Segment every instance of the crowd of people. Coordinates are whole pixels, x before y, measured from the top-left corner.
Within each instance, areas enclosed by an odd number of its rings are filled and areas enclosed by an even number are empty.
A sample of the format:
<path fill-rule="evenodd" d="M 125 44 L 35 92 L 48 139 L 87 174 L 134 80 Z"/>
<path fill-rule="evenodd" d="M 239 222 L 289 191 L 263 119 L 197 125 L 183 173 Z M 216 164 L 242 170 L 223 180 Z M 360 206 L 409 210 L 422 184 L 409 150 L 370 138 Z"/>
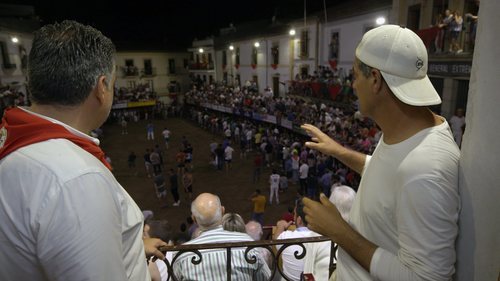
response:
<path fill-rule="evenodd" d="M 0 85 L 0 117 L 2 116 L 5 109 L 10 107 L 19 106 L 23 106 L 27 105 L 28 101 L 26 96 L 23 92 L 18 90 L 18 87 L 4 86 Z"/>
<path fill-rule="evenodd" d="M 118 103 L 126 101 L 136 101 L 151 100 L 156 98 L 156 94 L 148 83 L 139 84 L 132 88 L 128 87 L 115 87 L 114 92 L 114 97 L 113 99 L 114 103 Z"/>

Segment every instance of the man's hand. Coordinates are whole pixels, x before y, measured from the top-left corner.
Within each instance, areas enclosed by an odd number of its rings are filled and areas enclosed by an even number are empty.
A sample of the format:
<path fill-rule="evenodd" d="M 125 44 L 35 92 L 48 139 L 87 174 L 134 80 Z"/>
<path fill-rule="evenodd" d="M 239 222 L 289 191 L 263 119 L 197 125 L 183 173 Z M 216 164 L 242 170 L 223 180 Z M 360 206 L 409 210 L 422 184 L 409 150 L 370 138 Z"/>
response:
<path fill-rule="evenodd" d="M 274 233 L 273 234 L 273 239 L 276 240 L 280 234 L 288 229 L 288 227 L 294 222 L 288 222 L 284 220 L 281 220 L 277 222 Z"/>
<path fill-rule="evenodd" d="M 164 260 L 165 258 L 164 254 L 159 250 L 159 247 L 166 246 L 168 244 L 160 239 L 154 238 L 144 238 L 143 240 L 146 257 L 154 256 L 159 259 Z"/>
<path fill-rule="evenodd" d="M 305 145 L 310 148 L 332 156 L 337 157 L 340 152 L 344 149 L 344 147 L 324 133 L 316 127 L 310 124 L 305 124 L 300 127 L 305 130 L 311 137 L 312 142 L 306 142 Z"/>
<path fill-rule="evenodd" d="M 335 242 L 361 265 L 365 270 L 370 271 L 371 260 L 376 249 L 377 249 L 377 245 L 368 240 L 356 231 L 344 220 L 334 204 L 332 204 L 324 194 L 320 194 L 320 203 L 306 198 L 303 199 L 304 209 L 308 223 L 308 228 L 323 235 L 327 236 Z"/>
<path fill-rule="evenodd" d="M 337 240 L 341 234 L 348 226 L 347 222 L 343 219 L 340 213 L 334 204 L 330 202 L 326 196 L 321 192 L 320 198 L 320 202 L 314 201 L 305 197 L 302 199 L 304 204 L 304 211 L 306 215 L 306 219 L 308 223 L 308 228 L 316 232 L 329 237 L 335 242 L 337 242 Z"/>
<path fill-rule="evenodd" d="M 311 136 L 311 141 L 306 142 L 305 146 L 315 150 L 317 150 L 325 154 L 330 155 L 336 158 L 349 167 L 360 174 L 362 171 L 365 164 L 366 156 L 365 154 L 346 148 L 331 138 L 316 127 L 309 124 L 305 124 L 300 127 L 303 129 Z"/>

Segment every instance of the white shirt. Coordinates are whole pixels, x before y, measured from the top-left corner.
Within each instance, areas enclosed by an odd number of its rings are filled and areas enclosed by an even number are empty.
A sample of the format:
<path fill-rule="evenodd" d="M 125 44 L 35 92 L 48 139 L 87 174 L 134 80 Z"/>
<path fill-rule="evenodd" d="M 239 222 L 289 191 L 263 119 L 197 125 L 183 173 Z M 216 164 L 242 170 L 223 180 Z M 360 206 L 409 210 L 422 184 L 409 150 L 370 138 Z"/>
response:
<path fill-rule="evenodd" d="M 232 160 L 232 154 L 234 151 L 233 147 L 227 146 L 224 151 L 225 159 L 226 160 Z"/>
<path fill-rule="evenodd" d="M 302 179 L 306 179 L 308 177 L 308 173 L 309 167 L 308 165 L 304 163 L 304 164 L 301 165 L 299 171 L 299 176 L 300 174 L 299 178 Z"/>
<path fill-rule="evenodd" d="M 297 245 L 287 247 L 282 253 L 283 267 L 283 273 L 290 279 L 295 281 L 299 281 L 301 275 L 304 270 L 304 259 L 296 259 L 294 253 L 297 251 L 299 254 L 303 252 L 302 248 Z M 300 227 L 293 231 L 285 231 L 280 234 L 277 239 L 292 239 L 299 238 L 310 237 L 312 231 L 305 227 Z M 276 245 L 276 247 L 279 251 L 282 245 Z M 285 280 L 283 277 L 281 280 Z"/>
<path fill-rule="evenodd" d="M 270 179 L 270 184 L 271 188 L 278 188 L 279 186 L 280 179 L 280 175 L 276 174 L 271 174 Z"/>
<path fill-rule="evenodd" d="M 66 139 L 52 139 L 23 147 L 0 160 L 0 254 L 0 280 L 150 280 L 146 264 L 142 238 L 143 216 L 137 205 L 116 180 L 110 171 L 95 157 Z M 98 144 L 99 141 L 53 119 L 40 116 L 55 123 L 62 124 L 73 133 L 91 140 Z"/>
<path fill-rule="evenodd" d="M 458 231 L 458 215 L 460 204 L 458 192 L 458 164 L 460 153 L 454 141 L 447 123 L 445 122 L 440 125 L 423 130 L 406 140 L 389 146 L 381 139 L 372 157 L 367 157 L 357 195 L 350 213 L 349 222 L 359 233 L 379 247 L 374 253 L 370 266 L 371 275 L 366 271 L 340 247 L 336 280 L 450 280 L 454 272 L 455 255 L 455 241 Z"/>
<path fill-rule="evenodd" d="M 170 133 L 171 133 L 168 129 L 164 129 L 166 130 L 163 130 L 162 134 L 165 139 L 168 139 L 170 137 Z"/>

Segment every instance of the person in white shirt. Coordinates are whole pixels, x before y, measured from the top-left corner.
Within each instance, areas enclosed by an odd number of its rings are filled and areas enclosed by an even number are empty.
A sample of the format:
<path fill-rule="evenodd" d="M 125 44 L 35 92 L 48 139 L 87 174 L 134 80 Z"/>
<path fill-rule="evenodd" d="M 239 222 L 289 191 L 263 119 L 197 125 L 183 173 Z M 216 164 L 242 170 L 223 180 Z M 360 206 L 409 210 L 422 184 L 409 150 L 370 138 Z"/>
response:
<path fill-rule="evenodd" d="M 232 157 L 234 150 L 229 144 L 224 150 L 224 157 L 226 168 L 226 172 L 228 172 L 231 167 L 231 164 L 233 156 Z"/>
<path fill-rule="evenodd" d="M 111 110 L 115 77 L 115 48 L 111 40 L 94 28 L 72 21 L 63 22 L 45 26 L 35 32 L 29 57 L 28 72 L 32 106 L 28 108 L 12 108 L 6 111 L 0 127 L 0 214 L 0 265 L 0 280 L 150 280 L 145 258 L 153 253 L 163 260 L 164 255 L 156 248 L 167 244 L 158 239 L 143 239 L 143 214 L 133 200 L 114 177 L 99 145 L 99 140 L 87 135 L 90 131 L 99 127 L 107 118 Z"/>
<path fill-rule="evenodd" d="M 311 141 L 306 142 L 306 146 L 333 156 L 362 176 L 357 195 L 350 213 L 348 222 L 344 220 L 335 206 L 322 193 L 320 203 L 304 198 L 304 203 L 310 229 L 329 237 L 340 246 L 336 274 L 338 280 L 451 280 L 455 270 L 456 253 L 455 242 L 458 232 L 460 201 L 458 186 L 458 177 L 460 153 L 445 119 L 433 113 L 427 106 L 438 104 L 442 101 L 427 76 L 427 50 L 421 39 L 412 30 L 396 25 L 383 25 L 365 33 L 356 50 L 353 87 L 357 94 L 362 114 L 374 120 L 384 132 L 372 156 L 353 151 L 339 144 L 315 127 L 308 124 L 302 126 L 312 137 Z"/>
<path fill-rule="evenodd" d="M 297 259 L 294 252 L 302 253 L 302 248 L 296 245 L 290 246 L 283 250 L 282 254 L 283 268 L 283 273 L 291 280 L 297 281 L 301 280 L 302 273 L 312 273 L 317 281 L 327 281 L 329 276 L 329 267 L 331 247 L 331 241 L 325 241 L 327 242 L 312 243 L 314 248 L 309 247 L 310 244 L 305 244 L 306 250 L 306 256 L 302 259 Z M 296 226 L 296 230 L 287 230 L 292 223 L 281 220 L 277 222 L 273 236 L 274 240 L 284 239 L 301 238 L 321 236 L 308 228 L 308 223 L 305 216 L 304 209 L 304 205 L 301 200 L 297 200 L 294 210 L 294 221 Z M 283 245 L 278 245 L 275 247 L 279 250 Z M 285 280 L 283 277 L 281 280 Z"/>
<path fill-rule="evenodd" d="M 165 127 L 163 131 L 162 130 L 162 135 L 163 135 L 166 148 L 167 150 L 169 147 L 169 142 L 171 134 L 170 130 L 169 130 Z"/>
<path fill-rule="evenodd" d="M 279 191 L 280 180 L 280 176 L 275 169 L 273 169 L 269 179 L 270 187 L 270 194 L 269 201 L 270 205 L 272 205 L 273 197 L 275 197 L 276 203 L 277 204 L 279 204 L 279 195 L 278 191 Z"/>

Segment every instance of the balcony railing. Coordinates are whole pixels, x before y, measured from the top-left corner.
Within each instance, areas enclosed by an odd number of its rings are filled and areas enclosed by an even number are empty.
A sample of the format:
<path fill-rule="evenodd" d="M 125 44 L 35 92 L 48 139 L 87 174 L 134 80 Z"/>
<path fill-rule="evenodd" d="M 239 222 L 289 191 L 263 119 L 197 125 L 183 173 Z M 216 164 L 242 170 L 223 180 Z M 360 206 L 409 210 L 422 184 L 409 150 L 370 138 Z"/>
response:
<path fill-rule="evenodd" d="M 212 62 L 208 62 L 210 63 L 190 63 L 189 66 L 189 70 L 213 70 L 214 68 L 214 63 Z"/>
<path fill-rule="evenodd" d="M 227 261 L 226 266 L 227 280 L 231 281 L 232 268 L 231 264 L 232 258 L 232 248 L 242 248 L 246 247 L 245 254 L 246 263 L 253 264 L 257 262 L 257 257 L 249 252 L 257 248 L 262 248 L 269 251 L 272 261 L 271 275 L 269 281 L 273 280 L 277 272 L 286 280 L 291 281 L 290 277 L 284 274 L 278 263 L 284 250 L 291 246 L 299 246 L 302 252 L 296 251 L 294 253 L 295 258 L 299 260 L 305 258 L 307 252 L 304 244 L 309 243 L 319 243 L 331 240 L 328 237 L 320 236 L 318 237 L 260 241 L 205 244 L 198 244 L 182 245 L 170 247 L 166 247 L 159 249 L 163 252 L 174 252 L 172 261 L 164 260 L 169 272 L 169 276 L 168 280 L 179 281 L 173 272 L 173 267 L 180 256 L 186 253 L 191 253 L 195 255 L 191 260 L 192 265 L 195 266 L 203 262 L 203 250 L 214 249 L 225 249 Z M 331 243 L 329 269 L 329 277 L 336 268 L 336 257 L 335 255 L 337 248 L 336 244 Z M 276 252 L 272 247 L 276 245 L 282 245 Z"/>
<path fill-rule="evenodd" d="M 150 68 L 142 68 L 140 72 L 141 74 L 141 76 L 145 76 L 147 77 L 152 76 L 156 76 L 156 68 L 154 67 Z"/>

